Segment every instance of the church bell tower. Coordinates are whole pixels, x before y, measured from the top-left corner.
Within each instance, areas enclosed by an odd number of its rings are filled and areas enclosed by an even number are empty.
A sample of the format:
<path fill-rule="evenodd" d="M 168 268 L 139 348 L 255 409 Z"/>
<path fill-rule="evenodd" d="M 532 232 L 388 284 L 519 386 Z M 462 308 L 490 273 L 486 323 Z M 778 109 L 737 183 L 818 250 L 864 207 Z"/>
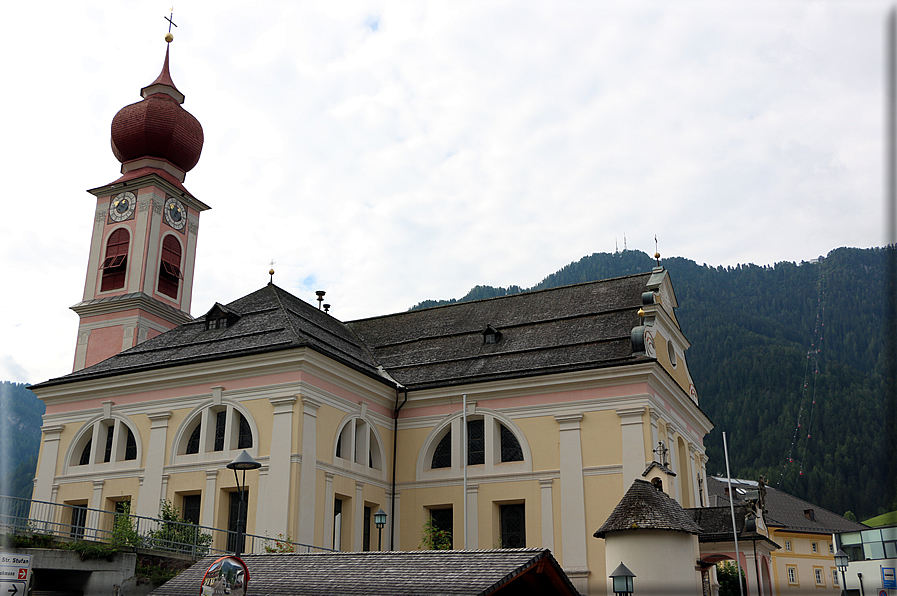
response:
<path fill-rule="evenodd" d="M 199 161 L 204 139 L 200 122 L 182 107 L 184 96 L 173 83 L 169 70 L 169 44 L 161 73 L 153 82 L 141 90 L 142 100 L 121 109 L 112 120 L 111 141 L 113 154 L 121 163 L 121 177 L 111 183 L 88 191 L 97 199 L 83 300 L 71 308 L 81 317 L 74 363 L 75 371 L 95 364 L 189 320 L 199 217 L 209 207 L 194 197 L 183 185 L 186 175 Z"/>

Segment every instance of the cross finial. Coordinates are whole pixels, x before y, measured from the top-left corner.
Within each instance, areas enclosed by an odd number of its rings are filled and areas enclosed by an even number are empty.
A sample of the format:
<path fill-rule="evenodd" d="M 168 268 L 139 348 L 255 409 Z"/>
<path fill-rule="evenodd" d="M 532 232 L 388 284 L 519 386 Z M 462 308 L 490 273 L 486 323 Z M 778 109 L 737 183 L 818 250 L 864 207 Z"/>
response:
<path fill-rule="evenodd" d="M 273 267 L 277 263 L 272 259 L 269 263 L 269 268 L 270 266 L 269 272 L 270 278 L 269 285 L 274 283 L 273 282 L 273 276 L 275 272 Z"/>
<path fill-rule="evenodd" d="M 658 447 L 653 450 L 653 453 L 660 455 L 661 460 L 660 463 L 665 466 L 668 466 L 669 464 L 666 457 L 669 451 L 662 440 L 658 442 Z"/>
<path fill-rule="evenodd" d="M 169 23 L 168 28 L 168 32 L 165 37 L 165 39 L 169 44 L 173 40 L 173 36 L 171 32 L 172 26 L 177 27 L 177 25 L 173 21 L 173 5 L 170 9 L 170 17 L 162 17 Z"/>

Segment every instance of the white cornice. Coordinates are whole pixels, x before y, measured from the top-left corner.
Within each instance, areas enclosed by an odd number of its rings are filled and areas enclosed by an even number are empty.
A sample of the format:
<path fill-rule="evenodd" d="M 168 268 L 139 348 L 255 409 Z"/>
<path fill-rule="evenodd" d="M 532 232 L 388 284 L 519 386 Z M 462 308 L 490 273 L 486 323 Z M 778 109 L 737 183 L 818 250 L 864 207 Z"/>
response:
<path fill-rule="evenodd" d="M 194 320 L 189 314 L 164 304 L 141 292 L 112 297 L 88 300 L 69 307 L 83 318 L 87 317 L 119 313 L 124 310 L 135 309 L 143 310 L 178 325 Z"/>

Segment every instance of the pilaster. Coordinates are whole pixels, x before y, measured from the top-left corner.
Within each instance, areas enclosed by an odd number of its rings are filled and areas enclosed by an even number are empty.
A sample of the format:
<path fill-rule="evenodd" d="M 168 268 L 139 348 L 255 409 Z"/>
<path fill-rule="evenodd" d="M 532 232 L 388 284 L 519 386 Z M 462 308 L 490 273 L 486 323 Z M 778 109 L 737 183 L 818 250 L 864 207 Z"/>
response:
<path fill-rule="evenodd" d="M 159 514 L 160 500 L 164 498 L 162 487 L 162 478 L 166 455 L 168 422 L 171 416 L 170 410 L 162 412 L 152 412 L 147 414 L 151 424 L 149 443 L 144 458 L 144 479 L 139 491 L 135 511 L 137 515 L 148 517 L 155 517 Z"/>
<path fill-rule="evenodd" d="M 581 413 L 554 416 L 559 425 L 560 461 L 561 533 L 562 547 L 562 565 L 566 573 L 588 574 L 587 548 L 586 539 L 588 533 L 586 529 L 582 452 L 581 445 L 581 422 L 584 417 Z"/>
<path fill-rule="evenodd" d="M 317 458 L 316 453 L 316 429 L 317 411 L 322 403 L 305 395 L 301 399 L 303 406 L 303 412 L 301 446 L 301 460 L 299 476 L 299 489 L 298 526 L 297 541 L 304 544 L 313 544 L 314 538 L 316 479 Z"/>

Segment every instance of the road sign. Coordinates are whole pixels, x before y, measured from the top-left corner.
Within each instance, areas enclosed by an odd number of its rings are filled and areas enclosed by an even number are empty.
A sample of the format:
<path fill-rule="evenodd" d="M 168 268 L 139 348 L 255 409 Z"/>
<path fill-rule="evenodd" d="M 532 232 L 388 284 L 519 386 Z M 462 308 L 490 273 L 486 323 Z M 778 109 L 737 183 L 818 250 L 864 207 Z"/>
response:
<path fill-rule="evenodd" d="M 21 583 L 27 586 L 31 575 L 31 555 L 27 555 L 10 553 L 0 553 L 0 582 L 13 583 Z M 9 596 L 13 592 L 7 592 L 7 589 L 0 589 L 0 596 Z M 0 584 L 1 588 L 3 584 Z"/>
<path fill-rule="evenodd" d="M 27 592 L 26 588 L 27 584 L 23 581 L 11 581 L 3 579 L 5 580 L 0 580 L 0 596 L 26 596 Z"/>

